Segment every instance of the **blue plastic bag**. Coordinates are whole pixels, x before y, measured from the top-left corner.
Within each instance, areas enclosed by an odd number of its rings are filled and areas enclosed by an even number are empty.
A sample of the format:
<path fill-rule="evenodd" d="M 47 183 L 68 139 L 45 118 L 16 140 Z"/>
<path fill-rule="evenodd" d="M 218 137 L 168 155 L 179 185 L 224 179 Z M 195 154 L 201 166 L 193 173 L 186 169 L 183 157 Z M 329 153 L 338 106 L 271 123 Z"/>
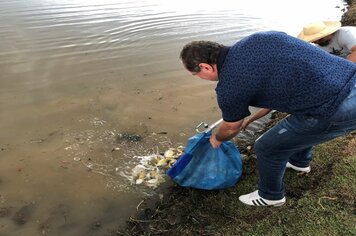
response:
<path fill-rule="evenodd" d="M 232 142 L 228 141 L 222 143 L 219 148 L 213 148 L 209 141 L 212 132 L 198 134 L 190 138 L 187 143 L 184 153 L 168 171 L 167 174 L 172 180 L 182 186 L 208 190 L 222 189 L 234 186 L 240 178 L 242 173 L 242 162 L 239 151 Z"/>

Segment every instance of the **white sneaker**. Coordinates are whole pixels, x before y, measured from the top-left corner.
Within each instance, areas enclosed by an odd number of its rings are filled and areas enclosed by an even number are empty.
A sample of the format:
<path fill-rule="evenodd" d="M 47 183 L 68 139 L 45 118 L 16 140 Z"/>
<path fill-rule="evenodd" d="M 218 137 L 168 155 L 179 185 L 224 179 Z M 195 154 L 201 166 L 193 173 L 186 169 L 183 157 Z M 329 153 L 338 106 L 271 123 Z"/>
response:
<path fill-rule="evenodd" d="M 294 165 L 290 164 L 292 163 L 287 162 L 286 167 L 286 168 L 290 168 L 297 171 L 302 172 L 309 173 L 311 171 L 311 167 L 310 166 L 306 167 L 298 167 Z"/>
<path fill-rule="evenodd" d="M 286 198 L 284 196 L 282 199 L 278 200 L 268 200 L 263 198 L 259 196 L 258 191 L 258 190 L 255 191 L 249 194 L 243 195 L 240 196 L 239 199 L 242 203 L 252 206 L 281 206 L 286 202 Z"/>

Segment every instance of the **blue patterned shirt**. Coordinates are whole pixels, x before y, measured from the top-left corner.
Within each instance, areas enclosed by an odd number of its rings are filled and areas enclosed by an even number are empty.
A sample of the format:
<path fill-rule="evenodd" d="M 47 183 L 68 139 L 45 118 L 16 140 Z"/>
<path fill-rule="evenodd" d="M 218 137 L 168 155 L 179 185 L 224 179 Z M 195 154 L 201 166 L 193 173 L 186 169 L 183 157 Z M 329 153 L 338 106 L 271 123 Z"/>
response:
<path fill-rule="evenodd" d="M 230 122 L 241 120 L 250 114 L 248 107 L 252 106 L 270 109 L 297 115 L 309 116 L 320 119 L 326 119 L 335 113 L 336 109 L 349 94 L 356 81 L 356 64 L 344 59 L 330 54 L 310 44 L 282 32 L 268 31 L 253 34 L 239 41 L 229 49 L 219 71 L 219 81 L 216 88 L 217 98 L 219 106 L 222 111 L 224 120 Z"/>

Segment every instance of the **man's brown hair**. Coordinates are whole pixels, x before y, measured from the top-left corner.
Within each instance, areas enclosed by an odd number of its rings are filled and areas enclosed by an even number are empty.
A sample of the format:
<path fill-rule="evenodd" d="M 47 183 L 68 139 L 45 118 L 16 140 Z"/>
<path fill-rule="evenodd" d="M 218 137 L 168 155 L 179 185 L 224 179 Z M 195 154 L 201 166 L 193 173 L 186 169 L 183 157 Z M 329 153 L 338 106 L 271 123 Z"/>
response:
<path fill-rule="evenodd" d="M 218 64 L 217 63 L 217 59 L 219 54 L 221 50 L 224 46 L 215 42 L 209 41 L 192 41 L 184 46 L 180 54 L 180 58 L 188 71 L 193 72 L 200 72 L 201 68 L 200 70 L 199 64 L 202 63 L 206 63 L 210 65 Z"/>

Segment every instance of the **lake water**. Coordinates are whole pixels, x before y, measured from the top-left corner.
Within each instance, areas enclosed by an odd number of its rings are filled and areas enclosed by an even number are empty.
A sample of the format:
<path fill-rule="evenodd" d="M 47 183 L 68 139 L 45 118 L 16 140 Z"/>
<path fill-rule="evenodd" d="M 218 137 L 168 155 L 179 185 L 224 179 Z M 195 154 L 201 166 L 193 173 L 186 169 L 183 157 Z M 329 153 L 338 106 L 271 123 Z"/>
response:
<path fill-rule="evenodd" d="M 343 2 L 338 0 L 292 1 L 273 0 L 269 1 L 221 0 L 217 6 L 216 1 L 112 0 L 1 0 L 0 5 L 0 222 L 0 235 L 102 235 L 124 224 L 129 215 L 133 213 L 143 197 L 156 194 L 151 188 L 134 185 L 130 182 L 130 171 L 139 161 L 138 157 L 166 151 L 169 147 L 184 145 L 186 140 L 195 133 L 195 126 L 202 121 L 211 123 L 221 118 L 216 102 L 214 90 L 215 84 L 194 78 L 182 68 L 178 56 L 183 44 L 193 40 L 212 40 L 228 45 L 252 33 L 263 30 L 280 30 L 296 36 L 304 24 L 314 20 L 339 20 L 345 7 Z"/>

